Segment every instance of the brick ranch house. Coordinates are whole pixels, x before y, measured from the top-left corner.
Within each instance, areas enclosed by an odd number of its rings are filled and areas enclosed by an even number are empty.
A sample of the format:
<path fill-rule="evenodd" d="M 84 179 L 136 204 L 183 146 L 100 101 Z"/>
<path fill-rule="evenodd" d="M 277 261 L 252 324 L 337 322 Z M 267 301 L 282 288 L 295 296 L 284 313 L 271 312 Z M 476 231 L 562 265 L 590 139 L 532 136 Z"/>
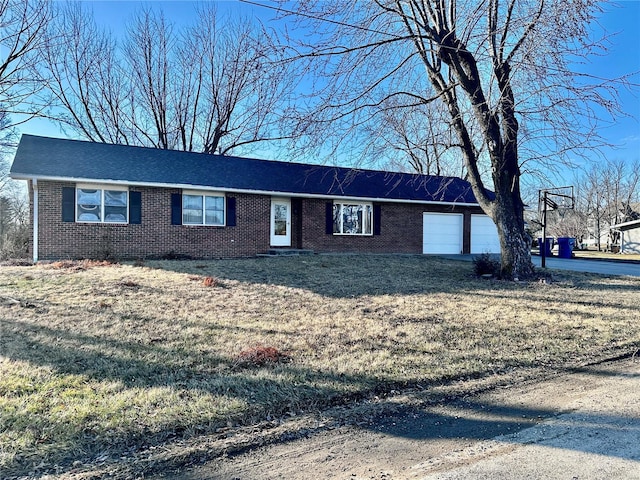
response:
<path fill-rule="evenodd" d="M 495 226 L 481 210 L 467 182 L 458 178 L 421 175 L 260 160 L 23 135 L 10 172 L 12 178 L 28 181 L 32 229 L 30 249 L 34 260 L 94 258 L 193 258 L 204 259 L 254 256 L 275 249 L 303 249 L 318 252 L 363 252 L 374 253 L 447 254 L 499 252 Z"/>

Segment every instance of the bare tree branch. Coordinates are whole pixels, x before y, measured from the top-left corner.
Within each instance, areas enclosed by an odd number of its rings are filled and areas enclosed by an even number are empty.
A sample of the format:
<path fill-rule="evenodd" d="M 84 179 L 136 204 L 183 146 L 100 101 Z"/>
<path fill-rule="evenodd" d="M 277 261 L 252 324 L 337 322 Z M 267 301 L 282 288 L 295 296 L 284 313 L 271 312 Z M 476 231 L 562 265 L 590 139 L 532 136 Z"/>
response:
<path fill-rule="evenodd" d="M 0 107 L 8 114 L 13 114 L 13 122 L 22 122 L 41 112 L 44 106 L 33 101 L 35 96 L 42 88 L 35 75 L 38 65 L 38 54 L 45 40 L 44 32 L 52 17 L 50 2 L 43 0 L 0 0 Z M 17 125 L 14 123 L 5 123 L 4 129 L 11 129 Z"/>
<path fill-rule="evenodd" d="M 196 24 L 177 30 L 160 11 L 151 7 L 138 10 L 127 26 L 125 39 L 118 44 L 111 35 L 96 26 L 91 12 L 77 2 L 62 5 L 58 20 L 49 30 L 49 41 L 44 55 L 46 67 L 41 73 L 56 107 L 49 115 L 81 136 L 94 141 L 138 145 L 212 153 L 227 153 L 239 149 L 246 153 L 257 143 L 284 140 L 281 118 L 297 78 L 290 72 L 291 64 L 281 61 L 283 51 L 276 48 L 265 31 L 253 22 L 222 17 L 217 12 L 213 3 L 201 5 L 198 10 Z"/>
<path fill-rule="evenodd" d="M 528 171 L 534 171 L 550 157 L 556 164 L 575 152 L 598 146 L 602 141 L 595 128 L 596 110 L 602 108 L 613 116 L 620 112 L 615 93 L 622 79 L 610 83 L 589 81 L 575 70 L 575 58 L 586 58 L 602 49 L 602 39 L 591 40 L 587 27 L 602 7 L 594 0 L 563 2 L 556 0 L 489 0 L 485 2 L 446 0 L 380 0 L 361 2 L 309 0 L 288 8 L 298 14 L 298 26 L 314 33 L 307 42 L 301 34 L 293 45 L 297 58 L 308 61 L 315 74 L 312 94 L 305 96 L 306 106 L 291 117 L 302 148 L 337 154 L 343 144 L 365 156 L 373 151 L 390 159 L 402 150 L 411 165 L 423 172 L 448 132 L 450 143 L 444 150 L 449 158 L 454 147 L 464 161 L 464 171 L 482 208 L 495 221 L 501 238 L 503 275 L 524 277 L 532 273 L 528 237 L 524 227 L 524 204 L 520 194 L 521 169 L 526 163 Z M 422 136 L 400 127 L 403 117 L 422 112 Z M 417 98 L 434 99 L 433 108 L 421 111 L 415 102 L 393 102 L 399 97 L 411 98 L 409 91 Z M 594 124 L 584 126 L 583 115 Z M 417 161 L 417 154 L 426 158 L 424 162 Z M 382 132 L 394 131 L 394 137 Z"/>

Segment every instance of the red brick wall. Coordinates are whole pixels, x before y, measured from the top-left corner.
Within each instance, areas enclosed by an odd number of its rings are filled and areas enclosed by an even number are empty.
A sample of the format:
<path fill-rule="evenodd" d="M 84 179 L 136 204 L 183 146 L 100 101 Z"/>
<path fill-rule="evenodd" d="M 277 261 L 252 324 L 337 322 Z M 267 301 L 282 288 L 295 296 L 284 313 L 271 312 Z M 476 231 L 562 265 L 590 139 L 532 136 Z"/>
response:
<path fill-rule="evenodd" d="M 97 224 L 62 222 L 62 187 L 76 185 L 69 183 L 39 181 L 38 185 L 39 197 L 39 259 L 44 260 L 72 258 L 108 258 L 127 259 L 157 257 L 222 258 L 255 256 L 270 249 L 270 209 L 271 197 L 266 195 L 228 194 L 236 198 L 236 227 L 224 227 L 171 225 L 171 193 L 181 192 L 177 189 L 142 187 L 131 187 L 129 191 L 140 191 L 142 199 L 142 223 L 138 225 Z M 381 234 L 373 236 L 345 236 L 326 234 L 326 199 L 292 199 L 292 247 L 324 252 L 410 253 L 422 254 L 422 213 L 428 211 L 464 213 L 464 228 L 463 249 L 468 253 L 470 246 L 470 213 L 481 213 L 479 208 L 390 203 L 381 205 Z"/>
<path fill-rule="evenodd" d="M 261 195 L 229 194 L 236 198 L 236 227 L 226 227 L 171 225 L 171 194 L 180 190 L 144 187 L 131 187 L 129 191 L 140 191 L 142 199 L 142 223 L 138 225 L 97 224 L 62 222 L 62 187 L 76 185 L 57 182 L 39 182 L 39 259 L 88 258 L 102 258 L 109 257 L 122 259 L 181 256 L 196 258 L 218 258 L 254 256 L 269 249 L 269 233 L 270 197 Z"/>
<path fill-rule="evenodd" d="M 314 200 L 308 199 L 304 201 L 302 218 L 303 224 L 302 231 L 304 248 L 320 252 L 356 252 L 379 253 L 400 253 L 421 254 L 423 250 L 423 212 L 464 213 L 463 251 L 470 252 L 470 213 L 483 213 L 479 207 L 455 207 L 440 205 L 385 203 L 380 204 L 381 210 L 381 216 L 380 235 L 364 236 L 333 235 L 326 233 L 326 206 L 327 200 Z"/>

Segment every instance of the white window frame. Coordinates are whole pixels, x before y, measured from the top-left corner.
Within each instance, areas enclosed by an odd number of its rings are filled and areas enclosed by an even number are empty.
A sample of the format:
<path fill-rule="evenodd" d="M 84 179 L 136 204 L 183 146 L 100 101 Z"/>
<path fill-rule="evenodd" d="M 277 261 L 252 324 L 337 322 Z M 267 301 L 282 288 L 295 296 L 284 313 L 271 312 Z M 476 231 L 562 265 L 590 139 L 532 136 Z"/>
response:
<path fill-rule="evenodd" d="M 339 216 L 339 231 L 335 232 L 336 224 L 333 220 L 333 235 L 348 236 L 373 236 L 374 228 L 374 224 L 373 204 L 369 202 L 342 200 L 333 202 L 334 212 L 337 206 L 340 209 Z M 364 232 L 364 224 L 361 233 L 344 232 L 344 217 L 343 210 L 345 206 L 353 207 L 354 206 L 363 208 L 363 214 L 368 208 L 369 216 L 369 232 Z"/>
<path fill-rule="evenodd" d="M 129 189 L 127 186 L 115 185 L 93 184 L 76 184 L 75 195 L 75 219 L 76 223 L 107 224 L 119 224 L 121 225 L 129 223 L 129 210 L 130 204 L 129 193 Z M 100 218 L 97 220 L 80 220 L 79 217 L 79 200 L 80 190 L 95 190 L 100 191 Z M 125 211 L 125 221 L 107 221 L 105 218 L 105 201 L 106 191 L 126 192 L 126 203 L 124 207 Z"/>
<path fill-rule="evenodd" d="M 191 226 L 208 226 L 221 227 L 226 225 L 226 217 L 227 211 L 225 194 L 220 192 L 214 192 L 190 190 L 182 190 L 181 217 L 182 225 Z M 184 206 L 185 196 L 198 196 L 202 197 L 202 213 L 200 222 L 185 222 L 184 211 Z M 206 223 L 206 197 L 222 198 L 222 223 Z"/>

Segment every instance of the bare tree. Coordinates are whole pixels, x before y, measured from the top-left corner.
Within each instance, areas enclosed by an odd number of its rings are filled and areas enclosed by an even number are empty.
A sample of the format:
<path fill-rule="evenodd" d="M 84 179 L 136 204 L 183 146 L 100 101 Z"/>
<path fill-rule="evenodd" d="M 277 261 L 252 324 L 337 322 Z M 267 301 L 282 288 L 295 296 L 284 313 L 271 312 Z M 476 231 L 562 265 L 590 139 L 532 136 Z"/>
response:
<path fill-rule="evenodd" d="M 577 212 L 581 213 L 581 217 L 584 221 L 583 227 L 585 240 L 594 240 L 599 252 L 601 249 L 601 235 L 604 207 L 605 203 L 604 199 L 604 195 L 600 192 L 601 180 L 599 173 L 594 170 L 585 173 L 575 181 L 575 198 L 576 196 L 575 208 Z"/>
<path fill-rule="evenodd" d="M 13 125 L 9 114 L 6 110 L 4 110 L 3 104 L 0 103 L 0 155 L 1 155 L 14 146 L 16 141 L 16 133 L 12 126 Z"/>
<path fill-rule="evenodd" d="M 0 0 L 0 136 L 6 141 L 8 137 L 7 131 L 13 128 L 17 123 L 22 123 L 40 112 L 43 106 L 33 101 L 35 94 L 41 90 L 42 84 L 38 82 L 35 74 L 38 64 L 38 53 L 42 47 L 45 40 L 44 32 L 51 18 L 51 12 L 50 3 L 45 0 Z M 9 114 L 13 114 L 13 122 L 9 121 Z"/>
<path fill-rule="evenodd" d="M 27 197 L 16 189 L 9 190 L 5 189 L 0 195 L 0 259 L 16 257 L 25 257 L 27 253 L 29 238 L 29 223 L 28 202 Z"/>
<path fill-rule="evenodd" d="M 96 24 L 91 13 L 79 3 L 68 3 L 61 9 L 58 20 L 50 31 L 51 40 L 45 53 L 47 68 L 47 85 L 59 110 L 54 118 L 81 136 L 94 141 L 149 146 L 158 148 L 226 154 L 239 149 L 246 150 L 256 143 L 282 139 L 279 128 L 279 115 L 286 102 L 295 77 L 288 74 L 289 66 L 277 60 L 283 54 L 271 46 L 266 32 L 248 20 L 239 20 L 219 15 L 213 3 L 199 6 L 196 24 L 179 30 L 160 11 L 150 8 L 139 10 L 127 26 L 125 38 L 119 42 Z"/>
<path fill-rule="evenodd" d="M 583 216 L 587 225 L 588 232 L 594 236 L 598 250 L 603 249 L 602 238 L 606 236 L 609 244 L 616 239 L 609 237 L 609 227 L 616 224 L 635 219 L 634 217 L 640 215 L 639 207 L 640 197 L 640 162 L 636 161 L 630 163 L 618 159 L 599 162 L 594 164 L 577 179 L 576 208 Z"/>
<path fill-rule="evenodd" d="M 566 2 L 538 0 L 487 0 L 482 2 L 446 0 L 377 0 L 370 2 L 335 1 L 300 1 L 289 11 L 299 19 L 303 27 L 313 27 L 310 41 L 296 44 L 296 57 L 314 61 L 319 74 L 318 87 L 306 100 L 312 104 L 297 117 L 300 134 L 330 140 L 322 147 L 334 152 L 358 135 L 365 125 L 384 121 L 382 114 L 392 100 L 394 110 L 407 111 L 436 103 L 446 112 L 456 148 L 464 163 L 467 177 L 482 208 L 496 222 L 502 249 L 502 276 L 525 278 L 533 273 L 530 255 L 530 240 L 525 231 L 520 185 L 521 163 L 551 156 L 560 157 L 568 151 L 591 146 L 599 142 L 591 128 L 581 130 L 580 116 L 594 114 L 594 104 L 614 114 L 617 108 L 614 85 L 595 81 L 572 71 L 576 58 L 584 58 L 602 45 L 591 41 L 586 27 L 600 9 L 597 1 Z M 430 132 L 431 118 L 424 117 L 423 132 Z M 282 12 L 289 4 L 281 2 Z"/>
<path fill-rule="evenodd" d="M 92 17 L 86 14 L 81 4 L 66 4 L 58 13 L 57 17 L 48 30 L 48 39 L 42 51 L 43 65 L 40 71 L 40 79 L 47 88 L 50 103 L 56 107 L 54 116 L 63 126 L 70 127 L 76 132 L 90 140 L 104 142 L 110 141 L 116 143 L 125 139 L 124 134 L 118 122 L 127 93 L 122 82 L 123 69 L 115 63 L 115 43 L 106 32 L 99 30 Z"/>
<path fill-rule="evenodd" d="M 364 127 L 364 135 L 369 138 L 370 148 L 362 150 L 361 155 L 375 159 L 388 158 L 388 166 L 395 170 L 410 170 L 420 174 L 465 177 L 466 175 L 463 163 L 460 157 L 456 155 L 457 151 L 447 113 L 434 104 L 417 105 L 410 110 L 396 108 L 395 99 L 391 98 L 385 103 L 378 122 Z M 429 122 L 425 125 L 424 118 L 430 118 Z"/>
<path fill-rule="evenodd" d="M 13 148 L 16 140 L 15 130 L 11 127 L 12 123 L 7 111 L 0 110 L 0 259 L 25 255 L 28 242 L 28 201 L 24 187 L 21 183 L 13 181 L 9 176 L 9 154 Z"/>
<path fill-rule="evenodd" d="M 10 212 L 21 211 L 24 205 L 25 191 L 22 182 L 13 181 L 9 176 L 10 165 L 9 156 L 13 150 L 17 141 L 18 136 L 8 113 L 3 109 L 0 103 L 0 199 L 3 203 L 0 215 L 0 221 L 3 225 L 0 229 L 0 233 L 7 232 L 7 225 L 14 221 L 17 217 Z"/>
<path fill-rule="evenodd" d="M 580 209 L 561 209 L 552 211 L 547 213 L 547 218 L 548 226 L 546 231 L 548 235 L 559 237 L 571 237 L 576 239 L 580 242 L 585 238 L 588 233 L 588 225 L 586 216 Z"/>

